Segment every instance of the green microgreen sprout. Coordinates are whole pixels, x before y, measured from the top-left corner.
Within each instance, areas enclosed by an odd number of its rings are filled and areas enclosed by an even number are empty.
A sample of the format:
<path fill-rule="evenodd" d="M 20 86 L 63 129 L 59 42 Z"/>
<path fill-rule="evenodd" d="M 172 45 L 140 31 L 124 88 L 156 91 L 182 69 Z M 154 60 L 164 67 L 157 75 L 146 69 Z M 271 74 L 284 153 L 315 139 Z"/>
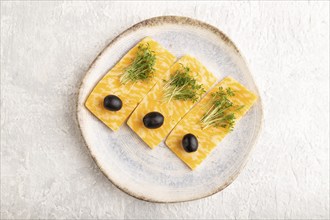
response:
<path fill-rule="evenodd" d="M 235 124 L 235 112 L 239 111 L 240 110 L 245 106 L 243 105 L 237 106 L 232 103 L 229 98 L 235 96 L 235 93 L 229 86 L 226 90 L 222 88 L 224 87 L 219 87 L 218 91 L 212 94 L 212 104 L 206 112 L 201 119 L 202 124 L 202 128 L 205 129 L 211 126 L 218 127 L 228 128 L 231 132 L 232 131 Z"/>
<path fill-rule="evenodd" d="M 146 80 L 152 77 L 155 70 L 154 67 L 156 61 L 156 57 L 154 51 L 152 51 L 148 43 L 144 44 L 140 44 L 138 47 L 137 53 L 131 64 L 126 68 L 125 69 L 123 74 L 121 74 L 120 81 L 123 85 L 129 82 L 134 82 Z"/>
<path fill-rule="evenodd" d="M 189 100 L 193 102 L 196 102 L 205 91 L 202 85 L 198 83 L 196 79 L 191 75 L 191 71 L 189 67 L 182 64 L 180 64 L 180 68 L 177 69 L 174 74 L 171 75 L 169 80 L 168 81 L 164 80 L 165 85 L 164 86 L 164 101 L 168 101 L 169 103 L 172 99 L 175 100 L 181 100 L 185 101 Z"/>

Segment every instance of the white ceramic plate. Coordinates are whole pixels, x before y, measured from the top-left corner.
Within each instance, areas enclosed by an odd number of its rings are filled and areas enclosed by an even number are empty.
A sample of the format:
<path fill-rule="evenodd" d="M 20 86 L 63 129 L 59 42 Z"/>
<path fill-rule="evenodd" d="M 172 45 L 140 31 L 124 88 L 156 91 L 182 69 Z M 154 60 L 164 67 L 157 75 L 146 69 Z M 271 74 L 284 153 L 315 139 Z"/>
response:
<path fill-rule="evenodd" d="M 219 81 L 226 76 L 230 75 L 258 95 L 258 91 L 253 79 L 245 62 L 238 50 L 230 40 L 224 34 L 214 27 L 199 21 L 184 17 L 166 16 L 148 19 L 137 24 L 128 29 L 114 39 L 94 61 L 83 80 L 80 90 L 77 111 L 79 124 L 84 138 L 92 156 L 100 168 L 112 183 L 125 192 L 139 199 L 156 202 L 175 202 L 192 200 L 206 197 L 222 190 L 234 180 L 244 166 L 261 129 L 262 119 L 262 107 L 260 99 L 237 125 L 234 130 L 224 139 L 204 162 L 195 171 L 191 171 L 183 162 L 162 143 L 152 151 L 125 123 L 118 132 L 113 132 L 87 110 L 84 105 L 85 100 L 93 88 L 109 69 L 133 46 L 144 37 L 149 35 L 178 57 L 188 53 L 198 59 L 214 74 L 218 77 Z"/>

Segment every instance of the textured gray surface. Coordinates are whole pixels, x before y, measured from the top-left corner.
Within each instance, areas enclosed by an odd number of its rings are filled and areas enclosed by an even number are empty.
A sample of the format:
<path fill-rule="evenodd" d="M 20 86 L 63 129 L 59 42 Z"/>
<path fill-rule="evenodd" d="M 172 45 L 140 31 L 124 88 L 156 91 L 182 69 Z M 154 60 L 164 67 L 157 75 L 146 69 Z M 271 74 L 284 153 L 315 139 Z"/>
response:
<path fill-rule="evenodd" d="M 235 3 L 230 2 L 216 3 L 145 3 L 47 2 L 27 2 L 21 3 L 1 2 L 1 218 L 8 218 L 299 218 L 329 218 L 329 6 L 329 2 Z M 235 42 L 247 59 L 263 99 L 265 119 L 264 130 L 248 164 L 236 181 L 225 190 L 211 197 L 193 202 L 173 204 L 155 204 L 140 201 L 129 196 L 114 187 L 101 173 L 92 160 L 81 138 L 75 117 L 75 105 L 77 98 L 77 89 L 89 65 L 106 44 L 122 31 L 137 22 L 146 18 L 167 14 L 189 16 L 205 21 L 223 30 Z"/>

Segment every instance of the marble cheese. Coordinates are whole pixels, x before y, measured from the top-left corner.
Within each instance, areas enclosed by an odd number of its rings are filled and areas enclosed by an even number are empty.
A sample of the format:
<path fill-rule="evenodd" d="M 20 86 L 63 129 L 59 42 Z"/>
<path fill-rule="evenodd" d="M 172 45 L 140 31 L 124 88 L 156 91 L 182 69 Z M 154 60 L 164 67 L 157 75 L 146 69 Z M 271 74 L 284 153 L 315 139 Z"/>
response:
<path fill-rule="evenodd" d="M 226 77 L 217 85 L 181 120 L 168 136 L 165 142 L 168 147 L 186 164 L 193 170 L 203 162 L 212 151 L 219 143 L 230 131 L 228 128 L 218 127 L 213 126 L 203 129 L 201 119 L 212 104 L 212 94 L 218 91 L 219 87 L 223 87 L 225 89 L 229 87 L 235 92 L 235 96 L 229 98 L 232 103 L 239 106 L 244 105 L 244 107 L 235 113 L 236 123 L 239 121 L 257 100 L 257 96 L 231 77 Z M 189 153 L 184 150 L 181 143 L 184 135 L 189 133 L 192 133 L 197 137 L 199 145 L 197 151 Z"/>
<path fill-rule="evenodd" d="M 136 134 L 151 148 L 155 148 L 169 133 L 173 128 L 190 109 L 195 103 L 190 100 L 182 101 L 184 100 L 179 100 L 163 101 L 164 93 L 164 88 L 165 82 L 161 79 L 154 87 L 137 107 L 130 117 L 127 123 Z M 190 75 L 194 76 L 197 82 L 203 86 L 206 91 L 210 89 L 212 85 L 217 81 L 213 74 L 206 69 L 198 60 L 193 57 L 186 55 L 181 58 L 171 67 L 167 73 L 163 75 L 165 81 L 169 79 L 172 74 L 175 74 L 176 71 L 183 66 L 191 68 Z M 143 123 L 143 118 L 148 112 L 160 112 L 164 117 L 164 124 L 160 128 L 154 129 L 146 128 Z"/>
<path fill-rule="evenodd" d="M 106 125 L 114 131 L 118 130 L 136 107 L 155 84 L 166 72 L 175 61 L 177 58 L 150 37 L 146 37 L 136 45 L 125 55 L 122 58 L 97 84 L 90 94 L 85 103 L 86 108 Z M 155 70 L 152 78 L 146 80 L 134 82 L 129 82 L 124 84 L 120 82 L 120 76 L 132 62 L 137 54 L 138 48 L 140 44 L 149 44 L 150 49 L 154 52 L 156 59 L 154 67 Z M 121 99 L 123 104 L 121 109 L 118 111 L 110 111 L 104 108 L 103 101 L 107 95 L 115 95 Z"/>

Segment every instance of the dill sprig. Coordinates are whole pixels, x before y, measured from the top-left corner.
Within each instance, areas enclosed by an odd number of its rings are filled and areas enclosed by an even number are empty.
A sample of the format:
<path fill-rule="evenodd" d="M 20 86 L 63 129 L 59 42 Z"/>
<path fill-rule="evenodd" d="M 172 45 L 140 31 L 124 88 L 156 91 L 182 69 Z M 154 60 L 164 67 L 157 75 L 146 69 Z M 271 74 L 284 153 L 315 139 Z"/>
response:
<path fill-rule="evenodd" d="M 236 118 L 235 117 L 235 112 L 238 111 L 244 107 L 244 105 L 238 106 L 233 105 L 233 104 L 229 99 L 229 97 L 235 96 L 234 92 L 232 91 L 230 87 L 229 87 L 225 90 L 221 87 L 219 87 L 219 90 L 215 93 L 212 94 L 212 105 L 208 110 L 203 116 L 201 120 L 201 121 L 203 125 L 203 129 L 205 129 L 211 126 L 218 127 L 228 128 L 231 132 L 235 123 Z"/>
<path fill-rule="evenodd" d="M 203 84 L 198 84 L 198 83 L 194 77 L 190 75 L 190 68 L 181 64 L 181 68 L 177 69 L 175 73 L 171 75 L 169 80 L 167 81 L 163 81 L 165 82 L 164 89 L 164 101 L 171 101 L 172 99 L 177 100 L 185 100 L 183 101 L 190 100 L 196 102 L 199 98 L 205 91 L 202 85 Z"/>
<path fill-rule="evenodd" d="M 134 82 L 142 80 L 145 80 L 153 76 L 154 70 L 155 72 L 154 66 L 156 61 L 156 57 L 154 51 L 151 50 L 149 44 L 147 43 L 145 44 L 140 44 L 138 47 L 137 53 L 135 58 L 131 64 L 126 68 L 120 78 L 120 83 L 125 84 L 129 82 Z"/>

